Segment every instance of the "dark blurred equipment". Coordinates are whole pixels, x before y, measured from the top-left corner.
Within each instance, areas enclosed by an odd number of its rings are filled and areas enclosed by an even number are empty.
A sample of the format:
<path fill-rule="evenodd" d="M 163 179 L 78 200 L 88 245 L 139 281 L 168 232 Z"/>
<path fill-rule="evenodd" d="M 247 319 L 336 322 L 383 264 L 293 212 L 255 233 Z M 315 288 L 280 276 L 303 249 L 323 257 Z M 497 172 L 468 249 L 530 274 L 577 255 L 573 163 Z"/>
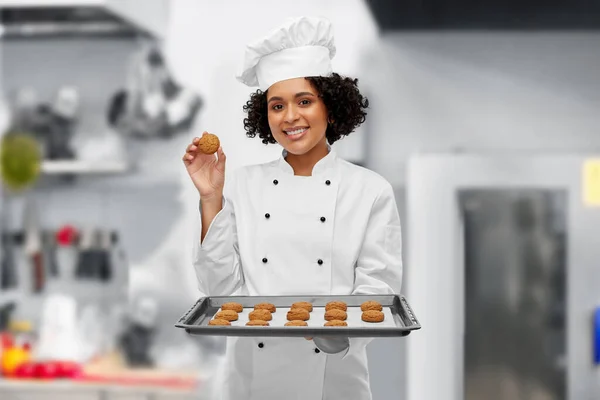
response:
<path fill-rule="evenodd" d="M 154 364 L 149 353 L 155 333 L 155 329 L 135 324 L 131 324 L 122 337 L 120 341 L 125 358 L 128 365 L 138 367 L 150 367 Z"/>
<path fill-rule="evenodd" d="M 53 233 L 49 232 L 43 232 L 42 237 L 42 249 L 44 253 L 44 258 L 46 266 L 46 270 L 49 276 L 54 278 L 59 276 L 59 270 L 56 253 L 57 253 L 57 244 Z"/>
<path fill-rule="evenodd" d="M 485 392 L 486 399 L 505 400 L 516 398 L 528 399 L 536 397 L 531 381 L 543 389 L 547 400 L 563 400 L 566 395 L 566 371 L 556 362 L 566 356 L 566 258 L 564 253 L 566 217 L 564 210 L 555 206 L 566 202 L 565 193 L 560 191 L 524 190 L 493 190 L 468 190 L 461 192 L 460 199 L 463 209 L 465 236 L 464 246 L 465 252 L 465 399 L 482 399 L 481 371 L 492 364 L 499 371 L 509 371 L 514 391 L 511 395 L 497 393 L 488 386 Z M 500 385 L 506 374 L 487 378 L 488 385 L 495 381 Z"/>
<path fill-rule="evenodd" d="M 65 160 L 77 158 L 75 152 L 72 148 L 71 143 L 75 130 L 79 108 L 79 96 L 78 92 L 75 88 L 67 87 L 63 87 L 58 92 L 54 101 L 50 106 L 42 105 L 39 110 L 41 117 L 41 122 L 35 128 L 39 138 L 43 143 L 46 151 L 45 158 L 51 160 Z"/>
<path fill-rule="evenodd" d="M 6 331 L 8 329 L 12 316 L 12 314 L 16 307 L 15 303 L 11 302 L 0 306 L 0 332 Z"/>
<path fill-rule="evenodd" d="M 584 0 L 523 0 L 519 1 L 491 0 L 475 2 L 468 0 L 411 0 L 407 1 L 385 0 L 368 0 L 366 3 L 371 10 L 378 24 L 382 31 L 387 31 L 421 29 L 458 29 L 462 30 L 473 29 L 532 29 L 536 30 L 589 29 L 595 30 L 600 28 L 600 2 Z"/>
<path fill-rule="evenodd" d="M 84 232 L 80 244 L 80 248 L 76 270 L 75 274 L 78 279 L 90 279 L 105 282 L 110 281 L 114 274 L 111 254 L 111 250 L 118 240 L 118 235 L 103 231 L 96 230 Z"/>
<path fill-rule="evenodd" d="M 116 92 L 110 100 L 107 111 L 107 121 L 110 126 L 125 135 L 137 138 L 169 138 L 178 133 L 188 131 L 202 106 L 202 101 L 199 95 L 177 83 L 168 68 L 162 53 L 155 44 L 143 48 L 133 59 L 130 65 L 127 87 Z"/>
<path fill-rule="evenodd" d="M 16 247 L 22 246 L 23 240 L 23 234 L 16 234 L 9 232 L 2 232 L 2 248 L 0 266 L 0 290 L 15 289 L 18 285 L 18 277 L 15 256 Z"/>
<path fill-rule="evenodd" d="M 70 160 L 76 158 L 76 154 L 72 147 L 71 142 L 74 135 L 80 107 L 79 91 L 73 87 L 64 86 L 59 89 L 52 103 L 39 103 L 34 89 L 24 88 L 18 91 L 12 104 L 13 114 L 11 130 L 15 132 L 30 132 L 41 145 L 44 160 Z"/>
<path fill-rule="evenodd" d="M 154 364 L 150 354 L 150 350 L 152 346 L 157 330 L 156 326 L 158 307 L 156 300 L 148 297 L 145 297 L 132 302 L 133 307 L 130 311 L 128 318 L 128 325 L 120 339 L 120 344 L 126 360 L 128 364 L 135 367 L 150 366 Z"/>

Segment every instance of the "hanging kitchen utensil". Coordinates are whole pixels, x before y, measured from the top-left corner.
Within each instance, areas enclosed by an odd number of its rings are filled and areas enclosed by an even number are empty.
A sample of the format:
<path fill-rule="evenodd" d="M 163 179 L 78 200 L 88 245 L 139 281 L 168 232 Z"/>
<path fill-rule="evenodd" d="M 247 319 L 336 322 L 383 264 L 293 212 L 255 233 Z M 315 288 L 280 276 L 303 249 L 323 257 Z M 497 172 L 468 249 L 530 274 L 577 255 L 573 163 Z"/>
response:
<path fill-rule="evenodd" d="M 16 269 L 16 262 L 14 254 L 16 239 L 14 235 L 6 231 L 2 233 L 2 251 L 1 255 L 2 257 L 0 264 L 0 290 L 4 290 L 18 287 L 18 275 Z"/>
<path fill-rule="evenodd" d="M 100 251 L 102 255 L 101 258 L 102 259 L 98 276 L 100 280 L 106 282 L 111 280 L 113 276 L 113 266 L 111 254 L 112 249 L 113 245 L 111 232 L 108 230 L 104 230 L 100 232 Z"/>
<path fill-rule="evenodd" d="M 79 257 L 78 253 L 79 253 L 78 245 L 81 240 L 80 237 L 80 233 L 73 225 L 64 225 L 56 232 L 55 239 L 56 243 L 55 254 L 57 265 L 61 279 L 69 281 L 75 277 L 76 266 L 77 266 Z"/>
<path fill-rule="evenodd" d="M 46 278 L 46 272 L 44 268 L 44 259 L 43 255 L 41 231 L 39 224 L 39 218 L 34 201 L 30 198 L 25 198 L 26 203 L 24 213 L 23 224 L 25 235 L 24 251 L 30 263 L 32 274 L 32 289 L 33 293 L 38 293 L 42 292 L 45 286 Z"/>
<path fill-rule="evenodd" d="M 57 252 L 57 245 L 55 237 L 51 232 L 43 232 L 42 237 L 42 245 L 44 256 L 45 263 L 47 272 L 49 276 L 55 278 L 59 276 L 59 271 L 56 254 Z"/>
<path fill-rule="evenodd" d="M 98 260 L 95 250 L 93 246 L 94 233 L 91 229 L 81 230 L 79 249 L 75 271 L 75 277 L 78 279 L 90 279 L 93 275 L 93 270 L 97 268 Z"/>

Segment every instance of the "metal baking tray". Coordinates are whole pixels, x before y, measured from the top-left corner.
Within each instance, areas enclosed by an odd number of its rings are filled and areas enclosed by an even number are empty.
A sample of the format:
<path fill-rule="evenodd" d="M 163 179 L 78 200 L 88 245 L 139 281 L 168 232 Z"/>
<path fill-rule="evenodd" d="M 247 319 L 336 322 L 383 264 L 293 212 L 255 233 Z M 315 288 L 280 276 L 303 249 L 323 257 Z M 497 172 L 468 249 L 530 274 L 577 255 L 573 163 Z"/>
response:
<path fill-rule="evenodd" d="M 200 298 L 176 323 L 175 327 L 184 329 L 188 333 L 194 335 L 271 337 L 329 337 L 333 336 L 354 337 L 391 337 L 406 336 L 414 330 L 419 330 L 421 326 L 406 299 L 401 295 L 349 295 L 343 296 L 327 295 L 325 296 L 217 296 Z M 344 301 L 348 307 L 347 327 L 325 327 L 324 308 L 329 301 Z M 314 304 L 306 327 L 285 327 L 287 312 L 292 304 L 301 301 L 306 301 Z M 212 326 L 207 324 L 223 304 L 228 302 L 236 302 L 241 304 L 244 308 L 237 321 L 232 321 L 230 326 Z M 276 307 L 276 311 L 273 315 L 273 320 L 269 322 L 270 326 L 246 326 L 249 312 L 253 310 L 255 304 L 264 302 L 273 303 Z M 362 322 L 360 305 L 367 300 L 374 300 L 382 304 L 385 317 L 383 322 L 379 323 Z"/>

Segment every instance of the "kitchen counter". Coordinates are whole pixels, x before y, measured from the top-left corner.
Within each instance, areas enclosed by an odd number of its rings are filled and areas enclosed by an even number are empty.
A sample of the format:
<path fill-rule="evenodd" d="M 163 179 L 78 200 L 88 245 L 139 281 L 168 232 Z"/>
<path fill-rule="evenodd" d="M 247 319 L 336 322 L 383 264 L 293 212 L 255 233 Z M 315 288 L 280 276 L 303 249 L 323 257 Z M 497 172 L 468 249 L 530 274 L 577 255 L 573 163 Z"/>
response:
<path fill-rule="evenodd" d="M 111 354 L 100 358 L 84 367 L 83 378 L 74 380 L 5 379 L 0 379 L 0 399 L 8 400 L 127 400 L 201 400 L 198 390 L 202 380 L 199 373 L 195 371 L 162 370 L 147 368 L 130 368 L 124 365 L 118 354 Z"/>

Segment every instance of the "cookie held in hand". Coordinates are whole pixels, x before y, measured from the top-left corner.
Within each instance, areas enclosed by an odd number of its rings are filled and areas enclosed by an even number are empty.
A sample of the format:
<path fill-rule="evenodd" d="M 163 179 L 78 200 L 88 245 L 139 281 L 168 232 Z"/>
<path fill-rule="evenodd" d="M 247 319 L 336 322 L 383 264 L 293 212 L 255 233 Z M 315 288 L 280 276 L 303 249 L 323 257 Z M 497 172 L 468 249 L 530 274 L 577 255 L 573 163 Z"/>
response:
<path fill-rule="evenodd" d="M 220 145 L 219 138 L 213 134 L 207 133 L 200 138 L 198 145 L 198 147 L 202 153 L 207 154 L 214 154 L 218 149 Z"/>

